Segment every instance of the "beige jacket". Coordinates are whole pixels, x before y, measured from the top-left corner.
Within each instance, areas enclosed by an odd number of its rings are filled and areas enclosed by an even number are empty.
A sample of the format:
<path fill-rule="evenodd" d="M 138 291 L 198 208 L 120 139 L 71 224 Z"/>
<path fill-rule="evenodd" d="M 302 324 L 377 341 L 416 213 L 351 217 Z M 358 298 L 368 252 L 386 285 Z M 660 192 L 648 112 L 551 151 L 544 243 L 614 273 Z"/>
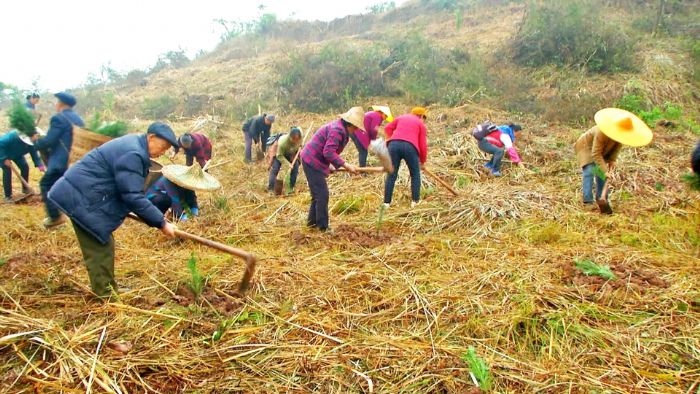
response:
<path fill-rule="evenodd" d="M 623 145 L 611 139 L 601 132 L 596 125 L 579 137 L 574 146 L 579 166 L 582 167 L 595 162 L 605 173 L 609 172 L 608 163 L 614 163 L 619 155 L 622 146 Z"/>

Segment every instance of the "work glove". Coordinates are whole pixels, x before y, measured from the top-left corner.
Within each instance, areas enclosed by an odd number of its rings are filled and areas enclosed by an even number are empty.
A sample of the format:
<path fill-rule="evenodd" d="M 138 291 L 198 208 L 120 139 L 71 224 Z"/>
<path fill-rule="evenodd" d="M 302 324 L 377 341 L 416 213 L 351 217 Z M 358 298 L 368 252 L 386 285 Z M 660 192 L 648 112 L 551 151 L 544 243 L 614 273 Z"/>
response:
<path fill-rule="evenodd" d="M 187 214 L 185 213 L 184 213 L 180 216 L 179 220 L 182 221 L 187 221 L 189 219 Z"/>
<path fill-rule="evenodd" d="M 37 167 L 40 172 L 44 173 L 46 171 L 46 167 L 43 165 L 41 165 Z"/>
<path fill-rule="evenodd" d="M 199 209 L 197 208 L 191 208 L 191 212 L 194 217 L 200 216 L 199 215 Z"/>

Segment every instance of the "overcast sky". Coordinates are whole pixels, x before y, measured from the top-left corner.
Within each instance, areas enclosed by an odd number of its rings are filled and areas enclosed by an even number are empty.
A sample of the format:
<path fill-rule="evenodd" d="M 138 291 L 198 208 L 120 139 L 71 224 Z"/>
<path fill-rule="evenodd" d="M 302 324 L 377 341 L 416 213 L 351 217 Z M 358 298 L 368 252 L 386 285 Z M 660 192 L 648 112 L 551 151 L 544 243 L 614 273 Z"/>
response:
<path fill-rule="evenodd" d="M 41 89 L 56 91 L 79 85 L 85 81 L 89 73 L 97 73 L 102 65 L 108 64 L 121 73 L 136 68 L 146 68 L 154 64 L 161 53 L 182 48 L 191 57 L 202 49 L 208 51 L 215 47 L 223 30 L 215 23 L 214 19 L 251 20 L 260 15 L 259 5 L 264 4 L 265 12 L 274 13 L 281 19 L 329 20 L 347 15 L 365 12 L 366 8 L 385 0 L 325 1 L 311 0 L 220 1 L 214 0 L 126 0 L 114 1 L 92 0 L 0 0 L 0 48 L 3 54 L 0 64 L 0 80 L 29 90 L 36 79 Z M 397 5 L 404 1 L 396 0 Z"/>

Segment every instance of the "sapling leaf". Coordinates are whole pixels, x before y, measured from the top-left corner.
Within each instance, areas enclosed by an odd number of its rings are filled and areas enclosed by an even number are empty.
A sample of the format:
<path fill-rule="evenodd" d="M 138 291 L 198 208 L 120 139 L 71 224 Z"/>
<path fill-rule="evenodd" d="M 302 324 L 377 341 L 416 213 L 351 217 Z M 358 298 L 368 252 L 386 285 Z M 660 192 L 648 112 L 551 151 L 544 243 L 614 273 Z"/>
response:
<path fill-rule="evenodd" d="M 603 278 L 607 280 L 613 280 L 617 279 L 613 272 L 610 270 L 609 266 L 603 265 L 599 265 L 589 260 L 575 260 L 575 267 L 588 276 L 598 276 Z"/>

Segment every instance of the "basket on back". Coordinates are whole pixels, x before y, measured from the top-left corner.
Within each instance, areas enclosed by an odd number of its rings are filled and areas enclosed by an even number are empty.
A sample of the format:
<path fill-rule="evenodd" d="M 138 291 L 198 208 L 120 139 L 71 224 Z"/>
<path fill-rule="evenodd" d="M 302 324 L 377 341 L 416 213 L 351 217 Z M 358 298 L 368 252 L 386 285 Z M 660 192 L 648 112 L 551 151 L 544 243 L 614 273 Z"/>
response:
<path fill-rule="evenodd" d="M 81 128 L 74 125 L 73 128 L 73 142 L 70 155 L 70 163 L 73 163 L 81 159 L 85 154 L 94 149 L 111 140 L 113 138 Z"/>

